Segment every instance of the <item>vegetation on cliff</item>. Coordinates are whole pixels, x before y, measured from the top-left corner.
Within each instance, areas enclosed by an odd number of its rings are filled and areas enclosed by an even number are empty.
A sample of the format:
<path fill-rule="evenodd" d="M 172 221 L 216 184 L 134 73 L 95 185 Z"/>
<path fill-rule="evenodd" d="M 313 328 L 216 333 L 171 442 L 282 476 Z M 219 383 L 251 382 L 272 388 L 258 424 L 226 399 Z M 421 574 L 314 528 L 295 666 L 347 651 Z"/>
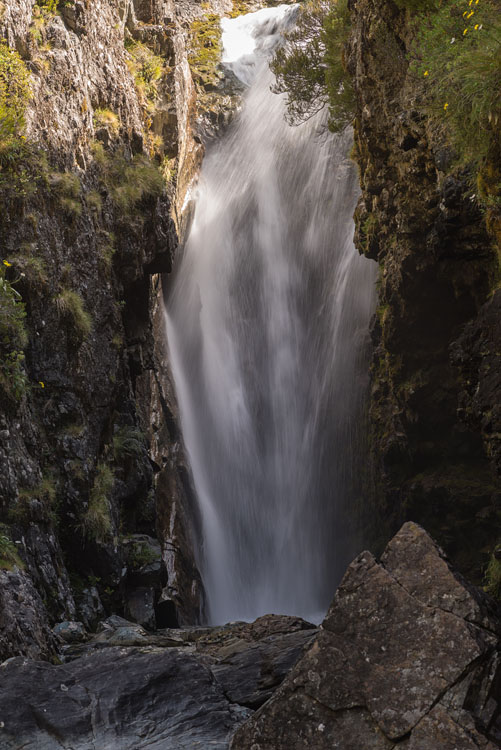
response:
<path fill-rule="evenodd" d="M 276 78 L 274 90 L 278 93 L 287 93 L 288 123 L 296 124 L 307 120 L 328 104 L 330 128 L 335 131 L 342 129 L 353 119 L 355 112 L 354 92 L 351 79 L 346 70 L 344 49 L 350 32 L 350 20 L 347 0 L 334 3 L 323 0 L 311 0 L 300 7 L 295 27 L 286 34 L 284 43 L 276 52 L 271 65 Z"/>

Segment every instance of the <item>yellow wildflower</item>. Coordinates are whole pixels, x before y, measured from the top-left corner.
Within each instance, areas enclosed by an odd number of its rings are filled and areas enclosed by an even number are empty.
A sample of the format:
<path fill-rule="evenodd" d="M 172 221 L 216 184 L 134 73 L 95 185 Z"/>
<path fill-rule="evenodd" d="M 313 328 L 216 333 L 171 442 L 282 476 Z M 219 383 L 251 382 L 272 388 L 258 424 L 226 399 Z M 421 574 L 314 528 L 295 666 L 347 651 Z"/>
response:
<path fill-rule="evenodd" d="M 469 18 L 473 15 L 474 15 L 474 11 L 472 10 L 467 16 L 466 18 L 468 19 Z"/>
<path fill-rule="evenodd" d="M 463 35 L 466 35 L 468 31 L 468 28 L 465 28 L 463 32 Z"/>
<path fill-rule="evenodd" d="M 40 385 L 42 389 L 45 388 L 45 385 L 43 381 L 39 381 L 39 385 Z"/>
<path fill-rule="evenodd" d="M 447 102 L 444 105 L 443 109 L 445 110 L 443 111 L 446 111 L 449 105 Z"/>
<path fill-rule="evenodd" d="M 467 10 L 463 12 L 463 17 L 467 16 L 468 12 Z"/>
<path fill-rule="evenodd" d="M 3 264 L 7 267 L 11 267 L 12 265 L 9 261 L 5 260 L 3 260 Z"/>
<path fill-rule="evenodd" d="M 474 26 L 474 30 L 478 30 L 479 26 L 479 24 L 477 24 Z"/>
<path fill-rule="evenodd" d="M 427 69 L 424 73 L 424 77 L 427 77 L 429 75 L 429 71 Z"/>

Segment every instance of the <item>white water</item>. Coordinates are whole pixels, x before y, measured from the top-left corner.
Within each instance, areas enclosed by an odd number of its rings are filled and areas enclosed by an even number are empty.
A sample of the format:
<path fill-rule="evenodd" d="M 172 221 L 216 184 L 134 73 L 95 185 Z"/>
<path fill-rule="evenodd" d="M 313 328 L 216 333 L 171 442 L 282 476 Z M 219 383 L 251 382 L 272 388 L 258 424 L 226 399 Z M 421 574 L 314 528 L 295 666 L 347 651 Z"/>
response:
<path fill-rule="evenodd" d="M 351 135 L 335 136 L 327 132 L 322 115 L 295 129 L 285 125 L 283 98 L 270 92 L 273 77 L 265 61 L 292 9 L 286 5 L 223 22 L 224 60 L 248 86 L 241 114 L 221 140 L 210 148 L 203 165 L 193 226 L 169 293 L 167 321 L 168 338 L 184 434 L 200 506 L 203 540 L 197 555 L 212 623 L 254 618 L 268 612 L 297 614 L 319 620 L 328 605 L 354 547 L 348 507 L 356 478 L 352 469 L 358 447 L 357 432 L 366 379 L 365 346 L 369 319 L 374 303 L 375 265 L 358 255 L 352 244 L 352 216 L 358 193 L 356 171 L 347 158 Z"/>

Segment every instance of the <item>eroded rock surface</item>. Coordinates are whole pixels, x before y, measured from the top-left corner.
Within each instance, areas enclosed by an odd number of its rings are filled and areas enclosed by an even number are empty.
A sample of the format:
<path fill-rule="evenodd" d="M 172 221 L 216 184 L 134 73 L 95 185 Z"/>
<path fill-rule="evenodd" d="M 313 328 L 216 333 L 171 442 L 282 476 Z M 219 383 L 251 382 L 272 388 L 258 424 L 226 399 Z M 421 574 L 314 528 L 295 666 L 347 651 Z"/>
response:
<path fill-rule="evenodd" d="M 379 563 L 370 552 L 364 552 L 350 565 L 314 643 L 273 696 L 235 735 L 231 745 L 232 750 L 298 750 L 303 748 L 351 750 L 387 750 L 398 747 L 415 750 L 473 750 L 477 748 L 492 750 L 501 743 L 499 617 L 494 605 L 480 592 L 467 585 L 449 565 L 443 553 L 420 526 L 408 522 L 389 544 Z"/>
<path fill-rule="evenodd" d="M 252 623 L 236 623 L 221 627 L 173 629 L 150 634 L 140 626 L 113 615 L 99 626 L 100 632 L 85 644 L 67 646 L 63 651 L 64 664 L 57 666 L 20 657 L 9 659 L 0 666 L 0 749 L 10 750 L 55 750 L 63 747 L 75 750 L 136 750 L 227 749 L 231 733 L 251 714 L 250 706 L 260 706 L 280 683 L 319 630 L 298 618 L 268 615 Z"/>

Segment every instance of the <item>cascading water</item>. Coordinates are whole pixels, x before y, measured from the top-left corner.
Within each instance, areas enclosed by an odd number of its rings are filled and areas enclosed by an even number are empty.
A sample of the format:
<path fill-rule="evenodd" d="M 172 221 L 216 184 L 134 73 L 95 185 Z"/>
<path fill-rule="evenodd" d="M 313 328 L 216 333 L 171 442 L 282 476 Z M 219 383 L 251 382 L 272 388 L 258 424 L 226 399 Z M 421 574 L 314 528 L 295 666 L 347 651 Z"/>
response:
<path fill-rule="evenodd" d="M 284 123 L 284 98 L 269 91 L 274 79 L 266 61 L 293 9 L 282 5 L 223 22 L 224 61 L 248 87 L 240 115 L 220 141 L 212 145 L 204 161 L 192 229 L 170 291 L 167 308 L 167 332 L 183 430 L 200 507 L 203 543 L 197 555 L 212 623 L 254 618 L 266 612 L 298 614 L 313 620 L 322 617 L 353 549 L 347 516 L 358 421 L 366 382 L 365 342 L 374 299 L 375 265 L 358 255 L 352 243 L 352 217 L 358 193 L 356 172 L 346 157 L 352 136 L 329 134 L 323 114 L 296 128 Z"/>

